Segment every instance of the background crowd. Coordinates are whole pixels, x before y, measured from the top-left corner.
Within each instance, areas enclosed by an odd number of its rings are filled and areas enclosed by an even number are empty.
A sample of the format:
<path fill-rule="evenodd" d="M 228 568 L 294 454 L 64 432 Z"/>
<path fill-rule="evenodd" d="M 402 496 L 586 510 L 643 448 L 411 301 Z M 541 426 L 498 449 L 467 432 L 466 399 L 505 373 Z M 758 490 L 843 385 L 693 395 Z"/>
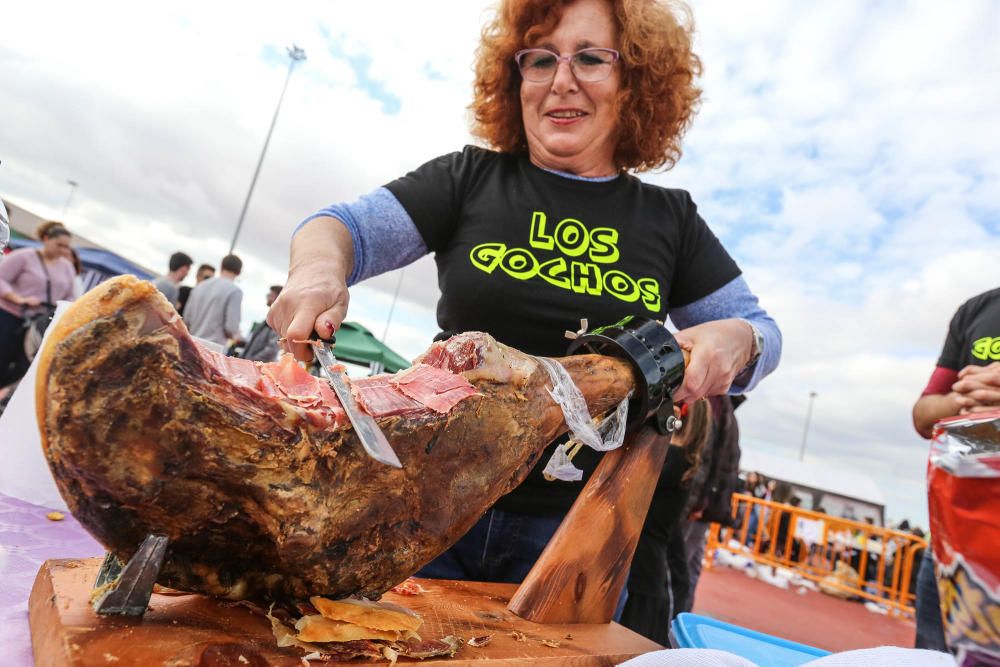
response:
<path fill-rule="evenodd" d="M 84 292 L 80 276 L 84 272 L 79 257 L 72 245 L 72 234 L 62 222 L 46 221 L 35 230 L 41 247 L 25 247 L 0 255 L 0 413 L 31 363 L 59 301 L 73 301 Z M 243 291 L 234 283 L 244 268 L 241 259 L 232 253 L 221 260 L 218 272 L 212 264 L 203 263 L 196 269 L 194 286 L 183 284 L 195 262 L 187 253 L 178 251 L 172 254 L 165 274 L 154 280 L 154 284 L 181 315 L 192 334 L 215 345 L 226 354 L 259 361 L 275 361 L 279 354 L 277 334 L 263 321 L 254 323 L 245 337 L 240 333 Z M 273 284 L 265 296 L 269 307 L 280 293 L 283 286 Z"/>

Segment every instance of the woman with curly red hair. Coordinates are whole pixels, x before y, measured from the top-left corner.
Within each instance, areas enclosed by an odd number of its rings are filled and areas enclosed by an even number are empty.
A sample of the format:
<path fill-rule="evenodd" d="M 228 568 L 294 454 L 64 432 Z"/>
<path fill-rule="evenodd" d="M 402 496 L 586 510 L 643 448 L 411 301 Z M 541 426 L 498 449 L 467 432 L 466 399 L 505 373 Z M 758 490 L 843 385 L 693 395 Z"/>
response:
<path fill-rule="evenodd" d="M 698 104 L 700 61 L 692 52 L 688 11 L 683 6 L 650 0 L 502 0 L 493 21 L 485 29 L 477 56 L 473 132 L 490 148 L 472 147 L 435 159 L 353 203 L 333 205 L 306 219 L 294 233 L 287 286 L 270 310 L 269 323 L 287 340 L 306 340 L 314 330 L 325 339 L 340 325 L 348 309 L 348 286 L 435 252 L 442 295 L 436 312 L 443 332 L 480 330 L 531 354 L 557 356 L 565 352 L 564 330 L 577 330 L 583 317 L 593 324 L 611 324 L 630 314 L 671 321 L 680 329 L 676 337 L 692 356 L 677 400 L 748 391 L 778 364 L 781 334 L 747 286 L 738 267 L 705 223 L 688 193 L 647 184 L 628 172 L 672 166 L 681 155 L 680 140 Z M 540 471 L 548 455 L 542 454 L 539 465 L 453 548 L 434 561 L 424 574 L 491 581 L 521 581 L 583 486 L 580 482 L 545 482 Z M 576 459 L 587 478 L 601 455 L 586 449 Z M 293 351 L 309 357 L 304 344 Z"/>

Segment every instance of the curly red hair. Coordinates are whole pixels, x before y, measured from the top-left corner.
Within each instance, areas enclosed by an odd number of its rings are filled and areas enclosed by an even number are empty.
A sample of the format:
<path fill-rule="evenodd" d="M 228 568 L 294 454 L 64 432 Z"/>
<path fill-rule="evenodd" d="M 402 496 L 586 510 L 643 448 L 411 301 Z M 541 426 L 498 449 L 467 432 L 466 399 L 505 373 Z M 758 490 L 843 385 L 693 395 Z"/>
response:
<path fill-rule="evenodd" d="M 654 0 L 609 0 L 615 17 L 621 58 L 621 89 L 618 100 L 618 131 L 614 160 L 619 168 L 640 171 L 673 167 L 682 154 L 680 141 L 696 113 L 701 93 L 694 81 L 701 73 L 701 61 L 692 51 L 693 24 L 690 11 L 683 3 Z M 472 133 L 500 152 L 519 153 L 528 151 L 519 94 L 520 76 L 513 59 L 515 53 L 555 29 L 565 8 L 575 0 L 502 0 L 494 20 L 484 27 L 476 57 Z"/>

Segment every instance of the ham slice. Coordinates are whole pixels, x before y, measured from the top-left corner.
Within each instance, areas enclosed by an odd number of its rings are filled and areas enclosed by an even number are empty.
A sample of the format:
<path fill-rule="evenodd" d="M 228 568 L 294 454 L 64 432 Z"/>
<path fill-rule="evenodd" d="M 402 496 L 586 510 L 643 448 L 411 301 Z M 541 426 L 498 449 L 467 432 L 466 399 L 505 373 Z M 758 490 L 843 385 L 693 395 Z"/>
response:
<path fill-rule="evenodd" d="M 360 379 L 351 383 L 352 392 L 361 407 L 372 416 L 385 417 L 410 414 L 419 412 L 429 407 L 423 403 L 410 397 L 401 391 L 393 384 L 391 375 L 380 375 L 368 378 Z"/>
<path fill-rule="evenodd" d="M 470 370 L 481 364 L 480 351 L 475 340 L 465 336 L 453 336 L 445 340 L 434 343 L 428 350 L 416 360 L 415 364 L 424 364 L 438 368 L 445 368 L 458 372 Z"/>
<path fill-rule="evenodd" d="M 442 414 L 446 414 L 457 404 L 464 399 L 478 394 L 474 387 L 463 377 L 450 371 L 424 364 L 418 364 L 397 374 L 391 381 L 392 385 L 414 400 Z"/>

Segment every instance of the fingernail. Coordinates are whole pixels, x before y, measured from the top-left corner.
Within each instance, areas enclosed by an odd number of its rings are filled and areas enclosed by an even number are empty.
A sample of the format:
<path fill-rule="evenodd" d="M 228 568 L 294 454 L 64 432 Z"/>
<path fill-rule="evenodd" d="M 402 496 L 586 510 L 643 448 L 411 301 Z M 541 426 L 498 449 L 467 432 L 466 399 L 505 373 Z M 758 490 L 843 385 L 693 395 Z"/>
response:
<path fill-rule="evenodd" d="M 334 325 L 329 321 L 325 319 L 324 324 L 324 325 L 329 333 L 332 333 L 334 329 Z"/>

